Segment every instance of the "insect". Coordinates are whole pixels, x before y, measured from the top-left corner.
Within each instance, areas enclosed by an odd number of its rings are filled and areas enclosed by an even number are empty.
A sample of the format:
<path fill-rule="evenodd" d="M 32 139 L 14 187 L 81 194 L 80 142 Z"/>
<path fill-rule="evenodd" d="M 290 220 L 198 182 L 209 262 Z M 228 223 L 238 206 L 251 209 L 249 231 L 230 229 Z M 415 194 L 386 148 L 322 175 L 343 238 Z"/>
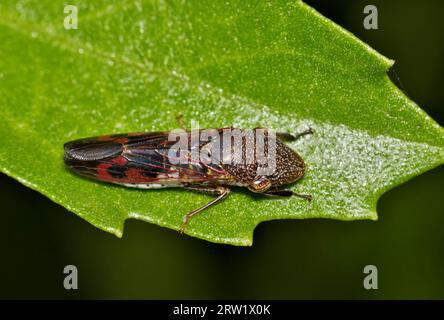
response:
<path fill-rule="evenodd" d="M 212 129 L 212 137 L 192 145 L 192 132 L 183 130 L 185 144 L 179 145 L 177 139 L 171 139 L 170 132 L 126 133 L 81 139 L 69 142 L 64 145 L 64 163 L 76 173 L 92 179 L 132 187 L 150 189 L 169 187 L 180 187 L 190 190 L 210 194 L 216 196 L 210 202 L 186 214 L 179 231 L 184 233 L 191 218 L 228 197 L 232 186 L 247 187 L 250 191 L 270 196 L 279 196 L 286 197 L 297 196 L 311 201 L 311 195 L 297 193 L 281 187 L 299 180 L 305 173 L 305 163 L 300 155 L 283 143 L 283 141 L 296 141 L 299 137 L 314 133 L 309 129 L 296 135 L 285 133 L 276 133 L 272 135 L 267 129 L 259 128 L 249 130 L 255 138 L 261 129 L 264 135 L 261 141 L 267 146 L 274 145 L 274 171 L 267 175 L 257 174 L 262 164 L 258 162 L 257 151 L 253 152 L 250 162 L 245 161 L 247 151 L 257 147 L 258 141 L 253 139 L 253 145 L 247 146 L 247 137 L 243 136 L 224 153 L 214 152 L 217 140 L 219 146 L 227 130 L 238 130 L 233 128 Z M 200 158 L 194 159 L 192 153 L 196 149 L 205 154 L 210 161 L 204 161 Z M 233 149 L 234 145 L 241 146 L 239 154 L 235 155 Z M 205 128 L 195 132 L 202 134 Z M 235 158 L 242 161 L 233 162 Z"/>

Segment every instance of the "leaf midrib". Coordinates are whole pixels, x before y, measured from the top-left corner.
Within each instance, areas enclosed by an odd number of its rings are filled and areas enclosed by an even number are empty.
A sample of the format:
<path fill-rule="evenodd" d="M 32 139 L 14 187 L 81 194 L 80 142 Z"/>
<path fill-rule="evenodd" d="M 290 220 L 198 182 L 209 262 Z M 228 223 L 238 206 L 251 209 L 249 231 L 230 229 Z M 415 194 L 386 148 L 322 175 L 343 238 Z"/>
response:
<path fill-rule="evenodd" d="M 55 29 L 53 25 L 49 24 L 46 25 L 27 22 L 21 19 L 16 15 L 4 12 L 0 16 L 6 19 L 0 19 L 1 24 L 33 40 L 37 40 L 51 45 L 58 49 L 66 50 L 76 55 L 83 56 L 87 56 L 93 59 L 100 61 L 100 63 L 105 64 L 110 60 L 136 68 L 146 75 L 150 75 L 182 78 L 186 78 L 192 80 L 189 76 L 183 73 L 179 73 L 176 69 L 162 68 L 157 65 L 155 68 L 150 68 L 145 64 L 136 61 L 123 55 L 115 55 L 109 54 L 104 50 L 98 50 L 96 45 L 94 50 L 90 49 L 88 44 L 83 43 L 77 38 L 73 37 L 67 41 L 66 37 L 46 31 L 49 29 Z M 354 128 L 346 125 L 349 129 L 365 132 L 372 136 L 381 136 L 381 134 L 376 134 L 370 131 L 359 128 Z M 247 100 L 252 105 L 262 105 L 261 103 L 253 101 L 251 98 L 242 96 L 242 99 Z M 223 97 L 230 98 L 235 95 L 223 89 Z M 297 55 L 304 56 L 304 54 L 299 52 L 290 52 L 282 51 L 283 54 Z M 426 143 L 426 145 L 442 149 L 444 149 L 444 146 Z M 421 144 L 424 142 L 401 139 L 400 140 L 410 143 L 417 143 Z M 38 35 L 35 39 L 31 36 L 31 32 L 38 30 Z M 444 128 L 435 124 L 441 131 L 444 135 Z M 200 84 L 205 83 L 205 81 L 194 81 L 192 82 Z M 77 51 L 81 48 L 85 51 L 81 54 Z M 76 47 L 70 44 L 76 42 Z M 392 85 L 395 90 L 397 86 Z M 357 76 L 354 72 L 352 76 Z M 221 95 L 220 90 L 217 94 Z M 391 137 L 389 134 L 384 136 Z M 345 71 L 344 74 L 350 74 Z M 274 53 L 270 53 L 272 56 Z M 314 56 L 309 57 L 314 58 Z"/>

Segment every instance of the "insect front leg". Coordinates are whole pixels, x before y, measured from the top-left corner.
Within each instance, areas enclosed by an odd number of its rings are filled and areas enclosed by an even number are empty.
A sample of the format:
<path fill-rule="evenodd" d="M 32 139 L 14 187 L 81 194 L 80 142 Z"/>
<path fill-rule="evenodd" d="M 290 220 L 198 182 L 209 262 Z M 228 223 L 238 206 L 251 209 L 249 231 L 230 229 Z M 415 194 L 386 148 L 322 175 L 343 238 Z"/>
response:
<path fill-rule="evenodd" d="M 277 132 L 276 135 L 277 138 L 284 141 L 289 141 L 289 142 L 298 140 L 301 137 L 309 134 L 313 134 L 314 133 L 311 127 L 308 129 L 303 131 L 295 135 L 289 134 L 291 133 L 281 132 Z"/>
<path fill-rule="evenodd" d="M 312 196 L 308 194 L 304 194 L 296 193 L 291 190 L 285 190 L 287 189 L 282 190 L 278 189 L 270 189 L 263 193 L 264 194 L 270 196 L 276 196 L 287 197 L 296 196 L 307 200 L 310 201 L 312 200 Z"/>
<path fill-rule="evenodd" d="M 217 195 L 217 197 L 201 207 L 197 209 L 190 212 L 183 217 L 183 222 L 179 230 L 181 234 L 185 233 L 188 224 L 191 218 L 196 215 L 208 208 L 218 203 L 229 196 L 230 190 L 229 188 L 220 186 L 215 187 L 199 186 L 187 186 L 186 189 L 205 193 L 215 195 Z"/>

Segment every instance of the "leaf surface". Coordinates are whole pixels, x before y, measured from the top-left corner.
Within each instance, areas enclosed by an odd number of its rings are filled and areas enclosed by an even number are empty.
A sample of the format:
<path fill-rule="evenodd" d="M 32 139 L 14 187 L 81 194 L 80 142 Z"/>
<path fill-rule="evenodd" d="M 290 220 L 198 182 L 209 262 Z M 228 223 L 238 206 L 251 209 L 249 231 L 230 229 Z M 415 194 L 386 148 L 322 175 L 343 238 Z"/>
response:
<path fill-rule="evenodd" d="M 310 126 L 316 132 L 290 145 L 303 156 L 307 164 L 306 177 L 290 187 L 295 191 L 313 194 L 313 201 L 309 203 L 298 198 L 270 200 L 236 189 L 228 199 L 190 221 L 187 234 L 211 241 L 239 245 L 251 245 L 254 227 L 262 221 L 291 218 L 376 219 L 376 201 L 382 193 L 411 178 L 444 162 L 444 130 L 394 86 L 386 74 L 392 62 L 300 1 L 251 2 L 247 1 L 73 1 L 78 8 L 78 29 L 65 30 L 64 1 L 40 1 L 1 1 L 0 9 L 0 170 L 62 205 L 97 227 L 121 236 L 126 218 L 139 219 L 177 230 L 184 214 L 209 201 L 210 197 L 179 189 L 155 190 L 137 190 L 85 180 L 69 172 L 63 165 L 63 143 L 73 139 L 120 132 L 167 130 L 177 127 L 175 118 L 179 113 L 203 127 L 220 127 L 233 126 L 242 128 L 267 127 L 275 130 L 296 133 Z"/>

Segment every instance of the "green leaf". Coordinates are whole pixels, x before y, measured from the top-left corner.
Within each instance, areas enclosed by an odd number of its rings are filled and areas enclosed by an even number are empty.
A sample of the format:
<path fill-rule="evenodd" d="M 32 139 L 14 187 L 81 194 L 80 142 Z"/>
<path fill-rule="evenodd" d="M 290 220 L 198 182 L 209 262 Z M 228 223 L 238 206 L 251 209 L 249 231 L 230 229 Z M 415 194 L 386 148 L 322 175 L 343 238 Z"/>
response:
<path fill-rule="evenodd" d="M 290 145 L 303 156 L 308 166 L 306 176 L 290 188 L 314 195 L 311 204 L 298 198 L 269 200 L 236 189 L 224 202 L 191 220 L 188 230 L 189 235 L 215 242 L 251 246 L 254 227 L 262 221 L 289 218 L 376 219 L 376 201 L 382 193 L 411 178 L 444 162 L 444 130 L 440 127 L 391 83 L 386 73 L 392 62 L 300 1 L 171 1 L 72 1 L 78 8 L 78 29 L 64 30 L 64 1 L 1 1 L 0 9 L 0 170 L 62 205 L 97 227 L 121 236 L 126 218 L 136 218 L 177 230 L 184 214 L 209 201 L 210 197 L 179 189 L 155 190 L 137 190 L 89 181 L 71 173 L 63 166 L 63 142 L 83 137 L 120 132 L 166 130 L 177 127 L 175 117 L 180 113 L 204 127 L 234 126 L 244 128 L 261 126 L 295 134 L 310 125 L 315 134 Z"/>

